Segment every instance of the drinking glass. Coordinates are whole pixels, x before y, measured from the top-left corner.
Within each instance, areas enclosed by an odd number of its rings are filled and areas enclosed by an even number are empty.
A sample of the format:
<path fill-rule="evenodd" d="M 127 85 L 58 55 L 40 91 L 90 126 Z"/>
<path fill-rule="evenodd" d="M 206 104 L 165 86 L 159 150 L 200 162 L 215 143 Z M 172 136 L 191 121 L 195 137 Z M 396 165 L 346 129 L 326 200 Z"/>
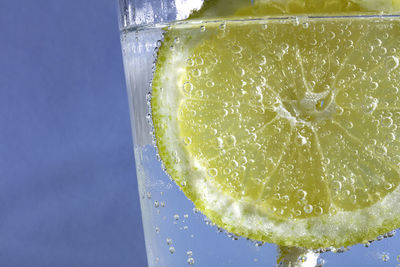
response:
<path fill-rule="evenodd" d="M 147 257 L 149 266 L 177 267 L 190 265 L 201 266 L 278 266 L 277 259 L 280 249 L 274 244 L 261 242 L 234 235 L 215 225 L 196 208 L 164 170 L 156 146 L 153 134 L 152 117 L 150 106 L 152 89 L 151 85 L 157 56 L 157 50 L 169 26 L 188 18 L 192 11 L 202 8 L 203 0 L 119 0 L 121 40 L 134 143 L 134 151 Z M 349 248 L 328 248 L 322 253 L 315 251 L 307 255 L 312 259 L 301 258 L 293 260 L 290 264 L 283 262 L 281 266 L 400 266 L 400 242 L 398 237 L 392 232 L 378 237 L 376 242 L 355 245 Z M 280 18 L 283 24 L 288 20 L 299 22 L 299 17 Z M 316 19 L 324 20 L 324 18 L 300 17 L 303 23 Z M 271 20 L 266 18 L 263 24 L 268 25 Z M 199 28 L 205 25 L 197 21 Z M 226 22 L 220 21 L 221 26 Z"/>

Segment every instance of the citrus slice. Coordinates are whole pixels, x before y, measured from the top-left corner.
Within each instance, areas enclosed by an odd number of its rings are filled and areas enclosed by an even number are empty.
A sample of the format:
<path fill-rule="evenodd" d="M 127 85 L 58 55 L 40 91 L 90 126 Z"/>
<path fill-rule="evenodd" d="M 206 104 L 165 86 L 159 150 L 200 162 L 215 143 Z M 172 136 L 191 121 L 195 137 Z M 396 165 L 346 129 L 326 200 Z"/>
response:
<path fill-rule="evenodd" d="M 328 17 L 308 19 L 281 19 L 215 22 L 172 24 L 159 50 L 152 88 L 152 117 L 158 152 L 167 172 L 199 210 L 203 212 L 212 222 L 232 233 L 252 239 L 281 245 L 311 248 L 348 246 L 375 238 L 400 226 L 400 141 L 400 100 L 398 94 L 400 83 L 399 51 L 400 41 L 400 19 L 396 17 Z"/>
<path fill-rule="evenodd" d="M 205 0 L 201 9 L 193 12 L 190 18 L 195 19 L 230 17 L 255 16 L 277 15 L 290 14 L 340 14 L 377 12 L 388 13 L 396 12 L 400 10 L 400 0 L 312 0 L 231 0 Z"/>

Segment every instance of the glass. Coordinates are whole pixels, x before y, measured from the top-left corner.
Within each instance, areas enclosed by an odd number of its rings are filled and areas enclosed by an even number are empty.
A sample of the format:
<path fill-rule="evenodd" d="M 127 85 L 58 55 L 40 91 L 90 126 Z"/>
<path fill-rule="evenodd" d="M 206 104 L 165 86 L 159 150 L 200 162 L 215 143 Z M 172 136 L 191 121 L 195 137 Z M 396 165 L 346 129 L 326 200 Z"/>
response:
<path fill-rule="evenodd" d="M 278 249 L 276 245 L 248 240 L 244 237 L 238 237 L 219 228 L 198 211 L 163 169 L 154 142 L 150 107 L 152 78 L 158 47 L 168 26 L 188 18 L 192 10 L 199 10 L 204 0 L 119 0 L 121 39 L 132 124 L 137 175 L 148 262 L 148 266 L 185 266 L 189 265 L 204 266 L 276 266 Z M 326 252 L 308 255 L 315 258 L 311 263 L 303 264 L 304 258 L 298 258 L 291 264 L 294 266 L 400 266 L 400 242 L 394 231 L 377 238 L 377 242 L 356 245 L 349 248 L 330 249 Z M 289 20 L 298 22 L 298 17 L 282 18 L 279 23 L 285 23 Z M 316 19 L 300 17 L 303 24 Z M 275 20 L 266 18 L 263 24 L 267 25 Z M 192 26 L 188 26 L 188 33 L 196 34 Z M 208 23 L 197 22 L 199 26 L 204 26 Z M 220 21 L 219 24 L 225 25 L 227 21 Z M 395 16 L 389 19 L 398 20 Z"/>

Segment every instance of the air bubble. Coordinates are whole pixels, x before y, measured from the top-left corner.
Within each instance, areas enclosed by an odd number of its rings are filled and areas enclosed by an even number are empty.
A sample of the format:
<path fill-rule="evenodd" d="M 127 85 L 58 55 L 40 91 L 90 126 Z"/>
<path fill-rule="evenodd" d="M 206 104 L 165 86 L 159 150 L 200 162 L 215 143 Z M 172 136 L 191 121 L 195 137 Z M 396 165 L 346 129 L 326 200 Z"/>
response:
<path fill-rule="evenodd" d="M 390 183 L 385 183 L 384 188 L 387 190 L 389 190 L 393 188 L 393 185 Z"/>
<path fill-rule="evenodd" d="M 194 66 L 194 60 L 190 58 L 189 59 L 188 58 L 186 62 L 188 66 Z"/>
<path fill-rule="evenodd" d="M 371 88 L 372 90 L 376 90 L 378 88 L 379 84 L 376 82 L 372 82 L 371 84 Z"/>
<path fill-rule="evenodd" d="M 373 45 L 377 47 L 380 47 L 382 44 L 382 40 L 378 39 L 376 39 L 373 41 Z"/>
<path fill-rule="evenodd" d="M 305 206 L 304 207 L 304 212 L 307 212 L 305 213 L 310 214 L 313 210 L 313 206 L 309 204 Z"/>
<path fill-rule="evenodd" d="M 339 181 L 335 181 L 331 184 L 333 184 L 332 188 L 333 190 L 338 192 L 339 191 L 340 191 L 342 187 L 342 183 Z"/>
<path fill-rule="evenodd" d="M 208 176 L 209 176 L 213 178 L 217 176 L 218 172 L 219 171 L 215 168 L 210 168 L 210 170 L 209 168 L 207 172 Z"/>
<path fill-rule="evenodd" d="M 237 45 L 233 45 L 231 49 L 232 49 L 232 53 L 236 54 L 240 54 L 242 52 L 243 48 L 241 46 Z"/>
<path fill-rule="evenodd" d="M 255 60 L 256 64 L 261 65 L 265 65 L 266 63 L 266 57 L 263 55 L 259 55 L 257 56 L 256 56 Z"/>
<path fill-rule="evenodd" d="M 195 263 L 194 258 L 190 257 L 190 259 L 189 257 L 187 261 L 189 265 L 193 265 Z"/>
<path fill-rule="evenodd" d="M 331 31 L 330 33 L 329 31 L 328 38 L 331 40 L 333 40 L 336 36 L 335 32 Z"/>
<path fill-rule="evenodd" d="M 178 218 L 180 218 L 178 214 L 176 214 L 173 216 L 176 221 L 180 219 Z"/>
<path fill-rule="evenodd" d="M 196 68 L 197 69 L 193 69 L 192 71 L 192 75 L 195 77 L 200 77 L 202 73 L 201 74 L 201 70 Z"/>
<path fill-rule="evenodd" d="M 388 117 L 384 118 L 383 118 L 381 122 L 382 126 L 387 127 L 388 127 L 392 126 L 393 122 L 392 118 Z"/>
<path fill-rule="evenodd" d="M 146 95 L 146 101 L 149 102 L 151 101 L 152 97 L 152 93 L 150 92 L 149 91 Z"/>
<path fill-rule="evenodd" d="M 185 145 L 189 145 L 193 142 L 192 141 L 190 137 L 185 137 L 183 140 L 183 141 Z"/>
<path fill-rule="evenodd" d="M 201 98 L 202 98 L 204 94 L 203 90 L 198 90 L 195 92 L 195 96 Z"/>
<path fill-rule="evenodd" d="M 172 254 L 175 252 L 175 248 L 172 246 L 169 248 L 169 252 Z"/>
<path fill-rule="evenodd" d="M 241 67 L 236 67 L 235 66 L 234 71 L 236 74 L 237 75 L 243 77 L 246 73 L 246 71 Z"/>
<path fill-rule="evenodd" d="M 203 65 L 204 63 L 204 59 L 200 56 L 196 58 L 195 61 L 196 65 Z"/>
<path fill-rule="evenodd" d="M 385 155 L 387 152 L 387 148 L 384 146 L 379 146 L 376 148 L 376 152 L 380 155 Z"/>
<path fill-rule="evenodd" d="M 320 215 L 323 214 L 323 208 L 319 206 L 318 206 L 316 207 L 315 208 L 315 213 Z"/>
<path fill-rule="evenodd" d="M 236 137 L 233 135 L 228 135 L 228 137 L 226 139 L 226 144 L 230 147 L 235 146 L 236 144 Z"/>
<path fill-rule="evenodd" d="M 366 99 L 367 103 L 363 106 L 365 112 L 368 113 L 372 113 L 377 108 L 379 100 L 370 96 L 369 95 Z"/>
<path fill-rule="evenodd" d="M 203 24 L 201 27 L 200 25 L 200 31 L 203 32 L 207 29 L 206 28 Z"/>
<path fill-rule="evenodd" d="M 212 81 L 210 80 L 206 82 L 206 86 L 209 87 L 214 87 L 215 83 Z"/>
<path fill-rule="evenodd" d="M 226 168 L 223 170 L 223 174 L 225 175 L 229 175 L 231 173 L 231 169 L 230 168 Z"/>
<path fill-rule="evenodd" d="M 353 41 L 352 40 L 348 40 L 344 42 L 346 43 L 344 44 L 346 48 L 348 48 L 349 49 L 355 47 L 353 45 Z"/>
<path fill-rule="evenodd" d="M 354 128 L 352 127 L 354 126 L 352 122 L 348 121 L 345 123 L 345 127 L 348 129 Z"/>
<path fill-rule="evenodd" d="M 344 110 L 342 107 L 338 106 L 336 108 L 336 112 L 338 116 L 339 114 L 339 116 L 343 114 Z"/>
<path fill-rule="evenodd" d="M 297 194 L 300 200 L 302 200 L 306 199 L 307 193 L 307 192 L 301 189 L 300 188 L 297 192 Z"/>
<path fill-rule="evenodd" d="M 384 252 L 381 256 L 382 261 L 386 262 L 389 261 L 390 257 L 389 257 L 388 253 Z"/>
<path fill-rule="evenodd" d="M 398 68 L 399 64 L 399 58 L 395 56 L 392 56 L 388 57 L 385 64 L 386 68 L 390 71 L 392 71 Z"/>
<path fill-rule="evenodd" d="M 168 246 L 172 245 L 173 242 L 171 238 L 167 238 L 166 241 L 166 242 Z"/>
<path fill-rule="evenodd" d="M 319 42 L 315 39 L 312 39 L 310 43 L 310 45 L 314 46 Z"/>
<path fill-rule="evenodd" d="M 374 46 L 372 45 L 371 45 L 368 50 L 369 53 L 372 54 L 374 50 Z"/>
<path fill-rule="evenodd" d="M 156 234 L 157 233 L 161 232 L 160 231 L 160 228 L 159 227 L 155 227 Z"/>

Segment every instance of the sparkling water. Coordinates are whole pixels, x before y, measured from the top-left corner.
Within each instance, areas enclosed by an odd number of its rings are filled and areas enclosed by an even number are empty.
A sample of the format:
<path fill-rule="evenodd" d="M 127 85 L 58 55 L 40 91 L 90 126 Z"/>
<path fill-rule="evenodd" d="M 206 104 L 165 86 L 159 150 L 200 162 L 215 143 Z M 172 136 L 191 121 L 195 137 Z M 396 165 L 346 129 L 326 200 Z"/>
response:
<path fill-rule="evenodd" d="M 121 37 L 129 99 L 132 117 L 135 156 L 145 238 L 149 266 L 185 266 L 189 265 L 200 266 L 275 266 L 277 259 L 277 245 L 253 241 L 228 233 L 211 222 L 196 209 L 191 201 L 186 198 L 179 188 L 163 169 L 162 164 L 159 159 L 153 140 L 149 102 L 151 98 L 151 84 L 157 48 L 162 40 L 163 28 L 168 25 L 161 25 L 150 27 L 132 28 L 123 30 Z M 378 237 L 376 241 L 369 243 L 356 245 L 349 248 L 333 248 L 322 249 L 316 266 L 400 266 L 400 241 L 393 231 L 386 235 Z M 299 264 L 308 259 L 298 258 Z M 203 32 L 205 27 L 198 26 Z"/>

